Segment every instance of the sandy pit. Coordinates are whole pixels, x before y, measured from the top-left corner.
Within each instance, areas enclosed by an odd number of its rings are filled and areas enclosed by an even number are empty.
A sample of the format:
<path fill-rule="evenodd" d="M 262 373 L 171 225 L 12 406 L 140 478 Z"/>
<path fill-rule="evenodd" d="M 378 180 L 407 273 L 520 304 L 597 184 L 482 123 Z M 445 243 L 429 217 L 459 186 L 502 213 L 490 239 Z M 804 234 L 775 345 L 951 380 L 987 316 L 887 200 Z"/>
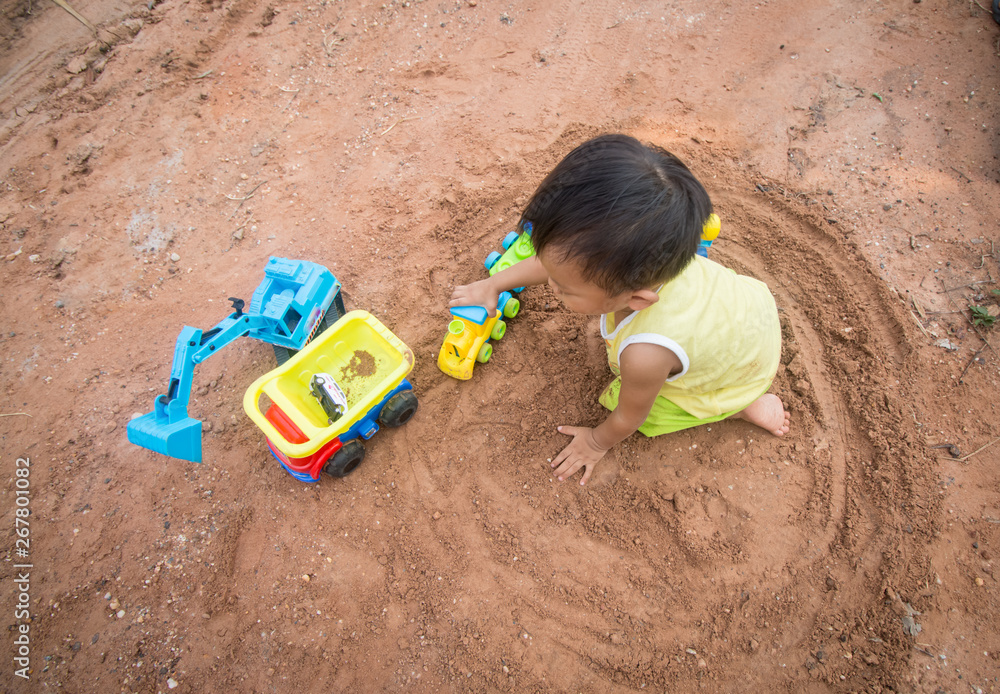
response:
<path fill-rule="evenodd" d="M 0 691 L 131 692 L 525 691 L 540 692 L 994 692 L 1000 670 L 1000 432 L 1000 332 L 984 324 L 998 312 L 1000 28 L 976 2 L 723 2 L 327 1 L 73 1 L 97 34 L 56 4 L 5 0 L 0 17 L 0 515 L 4 536 Z M 595 318 L 567 313 L 547 288 L 529 288 L 490 361 L 461 383 L 436 368 L 452 286 L 483 277 L 482 259 L 497 248 L 539 180 L 572 146 L 603 132 L 626 132 L 676 152 L 706 184 L 723 224 L 712 257 L 770 284 L 781 312 L 785 345 L 775 389 L 792 412 L 792 431 L 782 440 L 735 420 L 655 439 L 634 435 L 609 453 L 588 486 L 552 480 L 548 462 L 566 442 L 555 426 L 600 422 L 597 396 L 610 378 Z M 228 296 L 249 300 L 270 255 L 322 262 L 342 281 L 347 308 L 369 310 L 414 351 L 412 382 L 421 406 L 411 421 L 368 440 L 366 461 L 348 477 L 304 485 L 278 466 L 241 404 L 247 386 L 276 365 L 270 346 L 244 337 L 196 368 L 189 412 L 205 423 L 202 465 L 166 458 L 128 443 L 125 425 L 166 389 L 176 337 L 184 324 L 207 329 L 229 314 Z"/>

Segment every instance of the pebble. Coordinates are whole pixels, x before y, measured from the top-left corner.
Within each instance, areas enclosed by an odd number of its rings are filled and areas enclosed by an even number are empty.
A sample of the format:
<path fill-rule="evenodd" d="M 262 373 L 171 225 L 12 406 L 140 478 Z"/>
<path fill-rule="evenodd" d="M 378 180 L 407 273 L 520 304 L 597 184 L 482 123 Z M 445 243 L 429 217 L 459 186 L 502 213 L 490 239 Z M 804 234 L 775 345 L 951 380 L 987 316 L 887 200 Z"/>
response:
<path fill-rule="evenodd" d="M 114 431 L 117 427 L 117 422 L 113 421 L 108 421 L 105 426 L 104 429 L 106 433 L 110 433 Z"/>
<path fill-rule="evenodd" d="M 65 307 L 65 303 L 61 300 L 57 300 L 54 304 L 55 308 L 60 309 Z"/>
<path fill-rule="evenodd" d="M 120 610 L 116 613 L 117 618 L 121 619 L 125 616 L 126 612 L 124 609 Z"/>
<path fill-rule="evenodd" d="M 975 580 L 975 584 L 978 586 L 983 586 L 984 584 L 984 579 L 980 577 L 976 577 Z"/>
<path fill-rule="evenodd" d="M 39 262 L 41 260 L 41 256 L 38 254 L 33 254 L 28 256 L 28 258 L 30 262 L 35 263 Z"/>
<path fill-rule="evenodd" d="M 172 253 L 170 256 L 170 260 L 174 262 L 179 262 L 181 258 L 178 253 Z"/>
<path fill-rule="evenodd" d="M 233 238 L 237 240 L 242 240 L 244 237 L 244 233 L 242 228 L 236 230 L 233 234 Z"/>
<path fill-rule="evenodd" d="M 173 689 L 177 687 L 178 686 L 178 682 L 172 678 L 168 678 L 167 683 L 167 685 L 169 689 Z"/>

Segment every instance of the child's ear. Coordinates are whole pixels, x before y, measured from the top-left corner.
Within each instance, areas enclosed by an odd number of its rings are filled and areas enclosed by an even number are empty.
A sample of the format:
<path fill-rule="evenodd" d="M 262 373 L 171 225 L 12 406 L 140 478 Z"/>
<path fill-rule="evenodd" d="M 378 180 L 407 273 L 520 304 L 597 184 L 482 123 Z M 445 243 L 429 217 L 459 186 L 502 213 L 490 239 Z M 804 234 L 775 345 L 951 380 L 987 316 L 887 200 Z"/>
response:
<path fill-rule="evenodd" d="M 630 299 L 627 306 L 634 311 L 640 311 L 656 303 L 659 299 L 658 293 L 650 289 L 640 289 L 632 292 Z"/>

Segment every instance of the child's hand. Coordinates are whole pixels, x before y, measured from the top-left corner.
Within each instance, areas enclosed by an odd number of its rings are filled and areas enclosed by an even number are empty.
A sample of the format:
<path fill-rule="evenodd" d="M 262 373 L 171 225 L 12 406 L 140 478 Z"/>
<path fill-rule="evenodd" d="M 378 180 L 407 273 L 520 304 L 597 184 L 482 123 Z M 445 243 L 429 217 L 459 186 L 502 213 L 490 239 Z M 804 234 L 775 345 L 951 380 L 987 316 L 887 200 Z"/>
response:
<path fill-rule="evenodd" d="M 593 428 L 586 427 L 561 426 L 556 429 L 561 433 L 573 436 L 573 440 L 556 456 L 551 465 L 559 481 L 563 481 L 582 467 L 586 468 L 579 484 L 584 485 L 589 479 L 596 465 L 609 449 L 603 448 L 596 442 Z"/>
<path fill-rule="evenodd" d="M 484 306 L 491 317 L 496 315 L 499 293 L 494 289 L 489 278 L 468 284 L 456 287 L 449 302 L 448 307 L 465 306 Z"/>

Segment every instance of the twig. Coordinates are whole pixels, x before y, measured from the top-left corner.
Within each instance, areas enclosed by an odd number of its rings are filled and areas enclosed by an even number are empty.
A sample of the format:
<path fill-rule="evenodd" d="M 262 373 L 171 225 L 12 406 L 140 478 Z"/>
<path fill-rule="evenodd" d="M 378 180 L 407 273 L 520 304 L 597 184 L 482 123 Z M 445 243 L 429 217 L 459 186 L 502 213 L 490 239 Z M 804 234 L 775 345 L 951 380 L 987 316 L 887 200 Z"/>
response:
<path fill-rule="evenodd" d="M 963 370 L 958 380 L 958 384 L 962 384 L 964 377 L 970 368 L 972 364 L 978 361 L 980 355 L 986 347 L 986 342 L 975 353 L 969 361 Z"/>
<path fill-rule="evenodd" d="M 333 54 L 331 50 L 331 42 L 328 37 L 334 37 L 337 43 L 341 43 L 345 41 L 346 37 L 337 36 L 337 32 L 335 28 L 330 34 L 324 33 L 323 42 L 323 47 L 327 55 L 332 58 Z"/>
<path fill-rule="evenodd" d="M 228 199 L 235 201 L 239 200 L 239 205 L 235 208 L 230 216 L 227 220 L 232 218 L 247 200 L 254 196 L 255 191 L 267 182 L 267 179 L 254 187 L 247 195 L 242 198 L 236 198 L 228 195 L 224 196 Z"/>
<path fill-rule="evenodd" d="M 959 289 L 973 288 L 978 285 L 983 284 L 993 284 L 995 280 L 989 279 L 987 280 L 977 281 L 967 285 L 964 285 L 951 288 L 945 288 L 941 291 L 936 292 L 939 294 L 946 294 L 949 292 Z M 942 284 L 943 288 L 944 286 L 943 280 Z"/>
<path fill-rule="evenodd" d="M 380 134 L 383 136 L 393 129 L 397 125 L 400 123 L 412 120 L 417 120 L 422 117 L 407 117 L 398 119 L 384 131 Z"/>
<path fill-rule="evenodd" d="M 213 74 L 214 70 L 209 70 L 199 75 L 190 79 L 194 80 L 199 80 L 207 77 Z"/>
<path fill-rule="evenodd" d="M 300 90 L 298 89 L 290 89 L 283 87 L 279 86 L 279 90 L 289 93 L 296 93 Z"/>
<path fill-rule="evenodd" d="M 982 269 L 985 265 L 985 257 L 996 257 L 994 243 L 991 239 L 990 245 L 991 243 L 991 252 L 988 254 L 983 254 L 981 257 L 981 262 L 979 266 L 973 268 L 975 269 Z"/>
<path fill-rule="evenodd" d="M 991 441 L 981 447 L 975 451 L 957 460 L 964 462 L 987 448 L 1000 441 L 1000 436 Z"/>
<path fill-rule="evenodd" d="M 253 219 L 253 214 L 250 214 L 246 221 L 235 229 L 234 232 L 245 228 Z"/>
<path fill-rule="evenodd" d="M 914 320 L 925 337 L 929 339 L 932 337 L 924 327 L 921 322 L 912 311 L 908 312 Z"/>
<path fill-rule="evenodd" d="M 90 30 L 96 35 L 97 33 L 97 29 L 93 24 L 66 2 L 66 0 L 53 0 L 55 3 L 66 11 Z"/>
<path fill-rule="evenodd" d="M 977 6 L 982 10 L 988 14 L 991 14 L 990 10 L 988 10 L 981 5 L 979 3 L 977 0 L 971 0 L 971 2 Z"/>
<path fill-rule="evenodd" d="M 965 174 L 963 172 L 952 166 L 950 166 L 951 169 L 957 173 L 966 180 L 971 183 L 972 179 L 970 178 Z"/>
<path fill-rule="evenodd" d="M 30 414 L 21 412 L 16 412 L 18 413 L 14 413 L 0 414 L 0 417 L 23 416 L 28 416 L 30 419 L 31 415 Z"/>

